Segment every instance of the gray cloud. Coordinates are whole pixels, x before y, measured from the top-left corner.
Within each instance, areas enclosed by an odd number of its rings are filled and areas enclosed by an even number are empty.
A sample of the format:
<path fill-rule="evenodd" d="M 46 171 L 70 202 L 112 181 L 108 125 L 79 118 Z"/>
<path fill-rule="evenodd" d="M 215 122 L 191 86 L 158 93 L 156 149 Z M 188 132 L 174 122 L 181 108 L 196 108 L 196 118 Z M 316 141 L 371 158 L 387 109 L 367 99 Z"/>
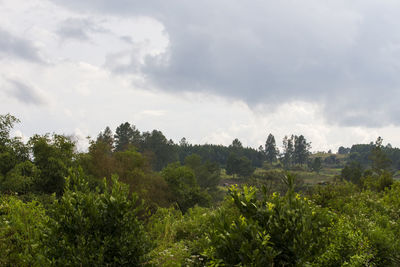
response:
<path fill-rule="evenodd" d="M 86 41 L 90 40 L 90 34 L 95 33 L 103 33 L 107 31 L 101 27 L 97 25 L 88 18 L 69 18 L 65 20 L 58 26 L 57 33 L 64 40 L 68 39 L 72 39 L 82 41 Z"/>
<path fill-rule="evenodd" d="M 400 40 L 399 23 L 400 3 L 393 1 L 383 2 L 378 0 L 348 1 L 344 0 L 332 1 L 260 1 L 218 0 L 194 1 L 174 0 L 170 1 L 92 0 L 83 1 L 71 0 L 52 0 L 57 3 L 78 11 L 108 13 L 121 16 L 142 15 L 153 17 L 163 23 L 170 40 L 170 46 L 165 54 L 147 58 L 145 64 L 138 68 L 136 61 L 132 60 L 132 71 L 140 70 L 156 87 L 173 92 L 188 91 L 204 91 L 246 101 L 250 106 L 261 104 L 275 106 L 288 101 L 296 100 L 323 103 L 326 118 L 333 123 L 349 126 L 360 125 L 373 127 L 400 123 L 398 103 L 400 87 Z M 114 64 L 112 69 L 117 72 L 126 72 L 130 67 L 125 65 L 119 67 Z"/>
<path fill-rule="evenodd" d="M 8 32 L 0 28 L 0 57 L 8 57 L 10 56 L 20 58 L 29 61 L 37 63 L 43 63 L 43 61 L 39 54 L 39 50 L 33 45 L 31 41 L 15 36 Z"/>
<path fill-rule="evenodd" d="M 23 82 L 13 79 L 6 79 L 6 80 L 10 86 L 7 92 L 9 95 L 15 98 L 19 101 L 25 104 L 29 104 L 41 106 L 42 105 L 46 105 L 47 103 L 46 99 L 34 88 L 30 86 Z"/>

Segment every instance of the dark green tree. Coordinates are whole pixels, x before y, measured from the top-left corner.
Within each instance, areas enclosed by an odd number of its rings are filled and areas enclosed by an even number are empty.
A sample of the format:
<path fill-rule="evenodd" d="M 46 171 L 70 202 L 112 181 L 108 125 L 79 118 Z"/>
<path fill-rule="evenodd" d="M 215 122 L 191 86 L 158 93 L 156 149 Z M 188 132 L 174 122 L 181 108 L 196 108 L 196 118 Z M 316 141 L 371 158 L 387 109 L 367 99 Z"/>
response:
<path fill-rule="evenodd" d="M 128 122 L 126 122 L 117 127 L 116 132 L 114 136 L 115 140 L 115 150 L 118 151 L 122 151 L 128 149 L 130 145 L 132 145 L 138 148 L 140 147 L 142 138 L 139 129 L 138 131 L 134 125 L 131 126 Z"/>
<path fill-rule="evenodd" d="M 320 157 L 316 157 L 312 162 L 312 165 L 311 166 L 313 171 L 319 173 L 321 171 L 322 167 L 322 161 Z"/>
<path fill-rule="evenodd" d="M 189 167 L 194 171 L 197 182 L 201 188 L 206 189 L 215 190 L 220 180 L 220 169 L 217 163 L 213 162 L 207 161 L 203 163 L 201 158 L 198 154 L 193 154 L 185 158 L 185 166 Z"/>
<path fill-rule="evenodd" d="M 159 171 L 170 163 L 176 162 L 178 159 L 177 147 L 172 140 L 167 140 L 167 139 L 162 132 L 154 129 L 151 133 L 147 132 L 143 133 L 143 140 L 142 151 L 151 158 L 153 164 L 153 168 L 157 171 Z"/>
<path fill-rule="evenodd" d="M 298 136 L 294 136 L 294 150 L 293 155 L 294 163 L 302 165 L 306 163 L 310 154 L 311 144 L 307 142 L 304 136 L 302 135 Z"/>
<path fill-rule="evenodd" d="M 105 132 L 100 132 L 97 138 L 96 142 L 101 142 L 107 145 L 110 149 L 111 152 L 114 147 L 114 139 L 113 134 L 110 128 L 107 126 L 104 131 Z"/>
<path fill-rule="evenodd" d="M 244 156 L 239 158 L 236 154 L 232 153 L 231 153 L 228 158 L 226 168 L 226 173 L 229 175 L 233 175 L 233 176 L 237 175 L 241 177 L 247 177 L 251 176 L 254 171 L 254 169 L 252 165 L 250 160 L 246 157 Z"/>
<path fill-rule="evenodd" d="M 346 164 L 344 168 L 342 169 L 341 174 L 341 178 L 345 180 L 349 181 L 355 184 L 360 185 L 361 183 L 361 178 L 363 174 L 363 170 L 362 169 L 361 164 L 355 161 L 351 161 L 351 162 Z"/>
<path fill-rule="evenodd" d="M 284 164 L 285 168 L 287 168 L 293 164 L 294 150 L 294 137 L 293 135 L 290 137 L 285 136 L 283 139 L 283 148 L 282 163 Z"/>
<path fill-rule="evenodd" d="M 346 148 L 342 146 L 340 146 L 338 150 L 338 154 L 346 154 L 350 153 L 350 148 Z"/>
<path fill-rule="evenodd" d="M 30 145 L 33 156 L 33 161 L 40 172 L 40 176 L 35 186 L 36 186 L 37 190 L 46 193 L 54 193 L 61 194 L 64 187 L 65 178 L 68 174 L 68 169 L 73 166 L 74 152 L 75 144 L 68 138 L 62 135 L 58 135 L 54 134 L 51 138 L 47 135 L 40 136 L 38 135 L 33 136 L 28 143 Z"/>
<path fill-rule="evenodd" d="M 185 166 L 181 166 L 179 162 L 178 162 L 167 165 L 167 167 L 163 169 L 161 173 L 172 193 L 172 197 L 182 212 L 186 212 L 190 208 L 195 206 L 196 204 L 202 206 L 207 206 L 209 203 L 209 197 L 206 193 L 202 191 L 197 183 L 196 178 L 194 172 L 191 168 Z"/>
<path fill-rule="evenodd" d="M 17 118 L 9 114 L 4 115 L 0 115 L 0 178 L 4 176 L 18 164 L 29 160 L 29 148 L 17 137 L 11 138 L 10 133 L 14 126 L 14 124 L 20 122 Z"/>
<path fill-rule="evenodd" d="M 376 173 L 379 175 L 383 173 L 383 171 L 387 171 L 390 170 L 391 165 L 391 161 L 383 150 L 383 146 L 382 145 L 383 139 L 380 137 L 378 137 L 373 148 L 372 147 L 371 153 L 369 157 L 371 161 L 371 169 Z"/>
<path fill-rule="evenodd" d="M 274 162 L 277 160 L 277 156 L 279 153 L 278 149 L 277 149 L 275 140 L 274 136 L 270 133 L 268 136 L 268 137 L 265 144 L 265 153 L 267 161 L 272 164 Z"/>

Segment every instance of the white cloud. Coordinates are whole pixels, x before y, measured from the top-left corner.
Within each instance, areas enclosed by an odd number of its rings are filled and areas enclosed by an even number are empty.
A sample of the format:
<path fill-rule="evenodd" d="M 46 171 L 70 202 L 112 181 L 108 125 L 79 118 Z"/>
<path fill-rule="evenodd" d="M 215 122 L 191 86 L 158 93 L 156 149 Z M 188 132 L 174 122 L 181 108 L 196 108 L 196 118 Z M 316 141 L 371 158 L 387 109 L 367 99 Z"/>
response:
<path fill-rule="evenodd" d="M 236 136 L 246 145 L 256 147 L 263 145 L 269 133 L 273 133 L 279 145 L 284 135 L 304 134 L 315 150 L 337 149 L 339 145 L 373 141 L 379 134 L 394 145 L 400 145 L 398 119 L 400 35 L 397 31 L 399 4 L 393 1 L 315 1 L 256 1 L 251 3 L 225 0 L 192 2 L 178 1 L 89 1 L 5 0 L 0 3 L 0 23 L 4 32 L 2 56 L 0 63 L 0 72 L 5 77 L 13 77 L 14 84 L 23 84 L 10 93 L 10 87 L 0 86 L 0 113 L 13 113 L 23 121 L 18 130 L 28 136 L 34 133 L 55 132 L 78 135 L 80 148 L 84 149 L 87 135 L 95 136 L 108 125 L 114 130 L 121 122 L 129 121 L 143 131 L 159 129 L 169 138 L 179 141 L 183 136 L 193 143 L 208 143 L 229 144 Z M 38 58 L 46 64 L 36 64 Z"/>

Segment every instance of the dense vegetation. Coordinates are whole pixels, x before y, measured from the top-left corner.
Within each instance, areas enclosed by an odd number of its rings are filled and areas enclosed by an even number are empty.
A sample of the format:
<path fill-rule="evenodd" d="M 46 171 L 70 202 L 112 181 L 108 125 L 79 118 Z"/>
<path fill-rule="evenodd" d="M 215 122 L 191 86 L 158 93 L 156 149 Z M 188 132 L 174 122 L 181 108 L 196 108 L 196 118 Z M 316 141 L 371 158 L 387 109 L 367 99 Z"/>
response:
<path fill-rule="evenodd" d="M 239 140 L 235 139 L 230 146 L 212 145 L 191 145 L 183 137 L 178 145 L 166 138 L 160 131 L 141 132 L 129 123 L 122 123 L 113 134 L 109 126 L 92 141 L 87 152 L 77 153 L 74 142 L 64 135 L 34 135 L 27 143 L 9 135 L 17 119 L 9 114 L 0 116 L 0 266 L 258 266 L 400 266 L 400 183 L 396 181 L 400 158 L 399 149 L 382 145 L 382 139 L 378 138 L 375 143 L 339 148 L 338 153 L 310 153 L 311 145 L 303 135 L 284 137 L 282 152 L 278 150 L 274 136 L 269 134 L 265 144 L 257 149 L 243 147 Z"/>

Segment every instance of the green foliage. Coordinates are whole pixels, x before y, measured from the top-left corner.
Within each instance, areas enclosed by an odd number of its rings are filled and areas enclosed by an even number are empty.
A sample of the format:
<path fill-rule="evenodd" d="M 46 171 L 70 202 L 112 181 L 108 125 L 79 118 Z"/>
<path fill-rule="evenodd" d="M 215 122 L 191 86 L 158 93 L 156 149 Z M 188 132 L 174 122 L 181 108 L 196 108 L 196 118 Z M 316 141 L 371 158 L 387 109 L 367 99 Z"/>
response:
<path fill-rule="evenodd" d="M 363 172 L 361 165 L 357 162 L 356 161 L 352 161 L 352 162 L 346 164 L 342 171 L 341 172 L 341 178 L 347 181 L 349 181 L 355 184 L 360 185 L 361 183 L 361 179 Z"/>
<path fill-rule="evenodd" d="M 246 157 L 238 157 L 236 154 L 232 153 L 229 156 L 227 161 L 226 172 L 229 175 L 237 175 L 244 178 L 249 177 L 253 174 L 254 170 L 254 169 L 251 164 L 251 161 Z"/>
<path fill-rule="evenodd" d="M 197 182 L 200 187 L 204 189 L 215 190 L 220 180 L 220 169 L 217 163 L 212 163 L 214 162 L 207 161 L 203 163 L 200 156 L 196 154 L 193 154 L 185 158 L 185 165 L 191 168 L 194 172 Z"/>
<path fill-rule="evenodd" d="M 197 183 L 194 172 L 191 168 L 185 166 L 181 166 L 179 162 L 170 164 L 162 170 L 161 174 L 167 183 L 169 188 L 171 191 L 174 202 L 176 202 L 179 208 L 182 212 L 186 212 L 189 208 L 193 207 L 197 204 L 203 206 L 209 205 L 209 195 L 205 192 L 201 190 Z"/>
<path fill-rule="evenodd" d="M 0 177 L 0 187 L 1 191 L 6 192 L 13 192 L 21 194 L 26 194 L 33 191 L 33 187 L 38 181 L 40 176 L 40 172 L 38 168 L 34 164 L 29 161 L 25 161 L 16 165 L 13 169 L 8 172 L 6 176 L 2 180 Z"/>
<path fill-rule="evenodd" d="M 277 160 L 277 156 L 279 153 L 278 149 L 276 148 L 276 144 L 274 136 L 271 134 L 269 134 L 265 144 L 265 153 L 267 161 L 272 164 L 274 162 Z"/>
<path fill-rule="evenodd" d="M 133 124 L 132 127 L 127 121 L 116 128 L 116 132 L 114 136 L 115 140 L 115 150 L 118 151 L 123 151 L 129 148 L 130 145 L 138 146 L 140 145 L 141 139 L 140 133 Z M 100 135 L 100 140 L 109 140 L 105 142 L 107 143 L 111 142 L 109 137 L 111 134 L 111 130 L 106 128 L 105 132 Z"/>
<path fill-rule="evenodd" d="M 34 159 L 34 163 L 40 171 L 40 176 L 36 184 L 36 188 L 39 192 L 50 193 L 57 193 L 59 196 L 62 192 L 64 187 L 65 178 L 68 174 L 68 169 L 73 165 L 74 151 L 75 146 L 73 142 L 65 136 L 54 134 L 51 139 L 48 135 L 41 136 L 35 135 L 30 139 L 29 144 L 31 147 Z"/>
<path fill-rule="evenodd" d="M 322 161 L 320 157 L 316 157 L 312 162 L 311 169 L 312 167 L 312 170 L 318 173 L 321 171 L 322 167 Z"/>
<path fill-rule="evenodd" d="M 110 186 L 104 181 L 106 190 L 102 193 L 91 191 L 81 171 L 73 172 L 67 180 L 65 191 L 61 199 L 56 201 L 50 211 L 51 219 L 49 220 L 47 238 L 45 242 L 48 258 L 52 260 L 52 264 L 64 266 L 111 266 L 138 266 L 144 261 L 143 257 L 149 248 L 149 244 L 141 222 L 137 219 L 138 212 L 141 206 L 136 195 L 129 195 L 129 191 L 127 186 L 119 182 L 115 175 Z"/>
<path fill-rule="evenodd" d="M 262 201 L 257 198 L 256 189 L 244 187 L 243 191 L 233 187 L 230 192 L 232 199 L 242 215 L 231 224 L 216 227 L 216 231 L 211 237 L 213 247 L 211 256 L 215 259 L 221 259 L 228 265 L 240 264 L 256 266 L 288 265 L 297 264 L 305 264 L 322 253 L 326 240 L 322 237 L 326 236 L 333 219 L 331 214 L 327 210 L 319 208 L 297 194 L 291 188 L 286 195 L 282 197 L 276 194 L 269 196 L 264 193 Z M 289 185 L 293 187 L 293 180 L 290 176 L 288 180 Z"/>
<path fill-rule="evenodd" d="M 363 187 L 370 190 L 380 192 L 388 188 L 392 185 L 394 181 L 391 173 L 387 171 L 382 170 L 379 175 L 375 174 L 371 174 L 366 176 L 362 178 L 361 182 Z"/>
<path fill-rule="evenodd" d="M 178 159 L 177 146 L 174 145 L 173 141 L 166 138 L 161 131 L 153 130 L 151 133 L 147 132 L 143 133 L 142 137 L 143 139 L 143 143 L 141 149 L 144 153 L 149 155 L 152 160 L 152 163 L 154 170 L 159 171 L 169 164 L 177 161 Z"/>
<path fill-rule="evenodd" d="M 0 196 L 0 266 L 45 266 L 49 264 L 44 255 L 44 249 L 41 245 L 41 241 L 48 218 L 43 207 L 36 201 L 25 203 L 14 196 Z"/>

